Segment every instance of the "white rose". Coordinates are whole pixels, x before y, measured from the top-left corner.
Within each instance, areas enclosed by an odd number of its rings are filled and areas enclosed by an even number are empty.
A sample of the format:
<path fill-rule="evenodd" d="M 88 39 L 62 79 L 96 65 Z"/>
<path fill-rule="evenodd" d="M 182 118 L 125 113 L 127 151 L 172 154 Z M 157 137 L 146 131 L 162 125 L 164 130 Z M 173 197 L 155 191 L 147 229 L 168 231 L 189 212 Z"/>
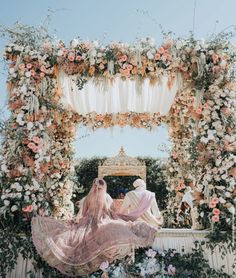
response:
<path fill-rule="evenodd" d="M 58 57 L 59 55 L 59 57 L 63 55 L 63 50 L 59 50 L 57 54 Z"/>
<path fill-rule="evenodd" d="M 177 41 L 176 45 L 176 49 L 181 49 L 181 48 L 183 45 L 182 41 L 178 40 L 180 41 Z"/>
<path fill-rule="evenodd" d="M 16 205 L 15 206 L 14 204 L 11 208 L 12 213 L 13 212 L 19 209 L 18 208 Z"/>
<path fill-rule="evenodd" d="M 231 196 L 230 192 L 227 191 L 223 194 L 228 198 L 232 197 Z"/>
<path fill-rule="evenodd" d="M 235 214 L 235 207 L 233 205 L 229 207 L 228 210 L 230 213 Z"/>
<path fill-rule="evenodd" d="M 148 60 L 149 59 L 151 59 L 149 60 L 154 59 L 154 57 L 153 53 L 149 50 L 147 53 Z"/>
<path fill-rule="evenodd" d="M 1 169 L 3 172 L 7 172 L 8 170 L 7 166 L 4 164 L 1 165 Z"/>
<path fill-rule="evenodd" d="M 14 74 L 15 73 L 15 69 L 14 68 L 10 68 L 9 71 L 10 74 Z"/>
<path fill-rule="evenodd" d="M 9 206 L 10 202 L 9 200 L 4 200 L 4 204 L 5 206 Z"/>
<path fill-rule="evenodd" d="M 226 200 L 221 197 L 219 197 L 219 202 L 223 204 L 226 203 Z"/>
<path fill-rule="evenodd" d="M 75 39 L 73 39 L 71 43 L 71 46 L 74 48 L 78 46 L 79 42 L 79 40 Z"/>
<path fill-rule="evenodd" d="M 27 129 L 29 130 L 33 128 L 33 123 L 32 122 L 28 122 L 27 125 Z"/>
<path fill-rule="evenodd" d="M 23 187 L 22 189 L 22 185 L 21 187 L 20 185 L 16 187 L 16 189 L 18 192 L 22 191 Z"/>
<path fill-rule="evenodd" d="M 29 71 L 28 70 L 25 74 L 25 75 L 28 79 L 31 75 L 31 72 Z"/>

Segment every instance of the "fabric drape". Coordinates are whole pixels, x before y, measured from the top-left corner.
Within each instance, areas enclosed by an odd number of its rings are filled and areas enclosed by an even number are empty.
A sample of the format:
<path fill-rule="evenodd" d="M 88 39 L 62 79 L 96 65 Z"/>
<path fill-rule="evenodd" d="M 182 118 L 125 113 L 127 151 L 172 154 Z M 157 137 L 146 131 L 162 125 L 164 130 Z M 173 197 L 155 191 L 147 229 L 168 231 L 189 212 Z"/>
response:
<path fill-rule="evenodd" d="M 107 79 L 99 80 L 91 77 L 80 91 L 77 85 L 77 75 L 68 75 L 63 71 L 61 70 L 58 77 L 58 82 L 62 91 L 61 101 L 64 106 L 79 114 L 84 115 L 94 112 L 101 114 L 124 113 L 128 112 L 147 113 L 160 113 L 160 115 L 166 115 L 174 101 L 175 96 L 178 90 L 182 89 L 182 81 L 181 74 L 177 73 L 173 76 L 165 75 L 161 75 L 154 85 L 150 84 L 150 80 L 147 78 L 141 82 L 136 80 L 128 79 L 124 80 L 118 77 L 111 80 Z"/>

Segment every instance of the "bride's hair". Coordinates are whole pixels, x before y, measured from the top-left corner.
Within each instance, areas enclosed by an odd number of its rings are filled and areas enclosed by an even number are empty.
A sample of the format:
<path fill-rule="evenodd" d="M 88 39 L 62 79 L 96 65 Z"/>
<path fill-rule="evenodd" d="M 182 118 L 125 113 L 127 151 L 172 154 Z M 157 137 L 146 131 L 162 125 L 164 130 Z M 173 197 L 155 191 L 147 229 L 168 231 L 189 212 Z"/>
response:
<path fill-rule="evenodd" d="M 100 178 L 97 178 L 93 180 L 92 186 L 88 194 L 85 199 L 82 213 L 85 218 L 86 215 L 86 218 L 90 219 L 90 223 L 93 228 L 97 227 L 98 222 L 108 213 L 108 207 L 106 199 L 106 192 L 107 186 L 106 181 Z"/>

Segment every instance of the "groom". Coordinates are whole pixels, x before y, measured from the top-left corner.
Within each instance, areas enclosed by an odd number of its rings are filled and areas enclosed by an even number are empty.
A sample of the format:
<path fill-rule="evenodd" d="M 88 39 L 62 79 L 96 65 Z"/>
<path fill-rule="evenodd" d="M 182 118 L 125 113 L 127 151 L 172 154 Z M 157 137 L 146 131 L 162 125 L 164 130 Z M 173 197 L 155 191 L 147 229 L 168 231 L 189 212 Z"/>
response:
<path fill-rule="evenodd" d="M 125 197 L 120 211 L 121 213 L 136 214 L 138 213 L 139 217 L 138 219 L 142 220 L 154 227 L 160 228 L 161 227 L 163 223 L 163 219 L 158 207 L 155 197 L 155 193 L 154 193 L 150 191 L 146 190 L 146 184 L 143 179 L 138 179 L 134 181 L 133 185 L 135 189 L 127 193 Z"/>

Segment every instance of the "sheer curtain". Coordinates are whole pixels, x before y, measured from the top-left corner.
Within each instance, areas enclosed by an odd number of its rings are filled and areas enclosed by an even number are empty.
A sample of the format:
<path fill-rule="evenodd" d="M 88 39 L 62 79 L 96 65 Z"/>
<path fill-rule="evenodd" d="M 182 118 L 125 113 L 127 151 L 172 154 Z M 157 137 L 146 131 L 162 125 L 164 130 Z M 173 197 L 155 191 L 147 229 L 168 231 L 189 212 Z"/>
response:
<path fill-rule="evenodd" d="M 62 71 L 59 74 L 58 81 L 62 92 L 61 101 L 64 106 L 73 110 L 73 111 L 83 115 L 93 112 L 100 114 L 123 113 L 129 112 L 148 113 L 155 113 L 159 112 L 162 115 L 167 114 L 170 109 L 175 97 L 177 91 L 181 89 L 182 85 L 182 81 L 181 74 L 175 74 L 171 86 L 169 86 L 169 76 L 167 75 L 160 76 L 157 82 L 153 85 L 150 84 L 150 80 L 147 78 L 142 82 L 135 80 L 128 79 L 124 80 L 118 77 L 111 81 L 107 79 L 98 81 L 92 78 L 85 84 L 82 90 L 79 90 L 77 84 L 77 75 L 68 75 Z"/>

